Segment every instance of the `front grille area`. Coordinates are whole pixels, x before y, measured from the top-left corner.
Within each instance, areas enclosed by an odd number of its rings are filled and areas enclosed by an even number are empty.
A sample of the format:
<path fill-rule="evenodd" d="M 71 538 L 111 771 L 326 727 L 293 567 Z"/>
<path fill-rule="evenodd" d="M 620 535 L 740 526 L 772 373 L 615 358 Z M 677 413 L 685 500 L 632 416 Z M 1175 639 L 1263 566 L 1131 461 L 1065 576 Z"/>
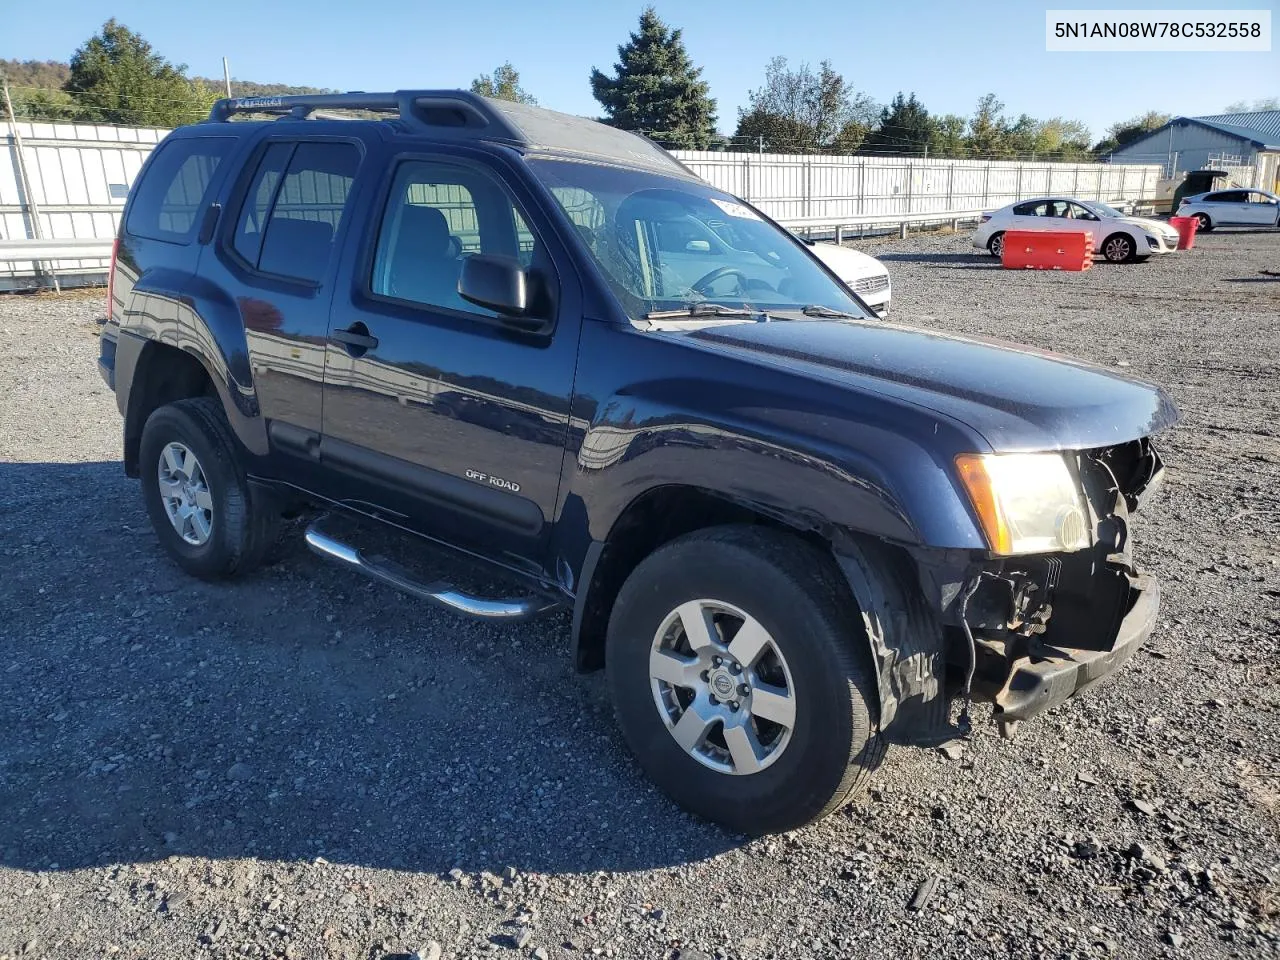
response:
<path fill-rule="evenodd" d="M 889 278 L 887 274 L 861 278 L 854 281 L 853 288 L 857 293 L 873 293 L 889 288 Z"/>

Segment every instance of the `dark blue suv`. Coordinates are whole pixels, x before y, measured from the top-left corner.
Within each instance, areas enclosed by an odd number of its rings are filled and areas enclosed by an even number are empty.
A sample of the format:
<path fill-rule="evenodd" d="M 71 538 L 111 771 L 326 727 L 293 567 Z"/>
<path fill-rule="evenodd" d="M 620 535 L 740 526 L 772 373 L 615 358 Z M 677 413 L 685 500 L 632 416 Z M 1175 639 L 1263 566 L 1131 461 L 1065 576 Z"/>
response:
<path fill-rule="evenodd" d="M 118 240 L 100 365 L 124 418 L 125 471 L 138 478 L 160 543 L 192 575 L 219 579 L 251 571 L 276 539 L 282 511 L 315 509 L 307 544 L 336 563 L 466 615 L 508 621 L 568 608 L 576 666 L 607 671 L 622 732 L 648 774 L 685 807 L 746 832 L 786 830 L 827 814 L 849 796 L 891 743 L 937 744 L 967 733 L 970 698 L 988 699 L 1004 732 L 1115 670 L 1153 628 L 1159 589 L 1131 563 L 1131 516 L 1164 472 L 1148 437 L 1178 417 L 1163 391 L 1060 356 L 883 323 L 797 240 L 749 205 L 702 182 L 648 140 L 586 120 L 452 90 L 219 101 L 208 121 L 174 131 L 151 155 L 129 199 Z M 505 586 L 486 595 L 373 556 L 360 537 L 392 531 L 401 542 L 486 562 Z"/>

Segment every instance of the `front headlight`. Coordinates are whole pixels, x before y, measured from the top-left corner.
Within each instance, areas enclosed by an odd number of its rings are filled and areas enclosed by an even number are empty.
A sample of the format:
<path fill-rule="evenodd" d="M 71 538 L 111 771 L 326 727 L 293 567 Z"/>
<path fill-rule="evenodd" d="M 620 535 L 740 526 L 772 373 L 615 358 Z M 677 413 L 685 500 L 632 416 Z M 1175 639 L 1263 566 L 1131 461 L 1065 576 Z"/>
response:
<path fill-rule="evenodd" d="M 1057 453 L 1027 454 L 962 454 L 955 459 L 958 473 L 978 516 L 992 553 L 1003 555 L 1077 551 L 1089 544 L 1087 516 L 1076 483 L 1062 455 Z"/>

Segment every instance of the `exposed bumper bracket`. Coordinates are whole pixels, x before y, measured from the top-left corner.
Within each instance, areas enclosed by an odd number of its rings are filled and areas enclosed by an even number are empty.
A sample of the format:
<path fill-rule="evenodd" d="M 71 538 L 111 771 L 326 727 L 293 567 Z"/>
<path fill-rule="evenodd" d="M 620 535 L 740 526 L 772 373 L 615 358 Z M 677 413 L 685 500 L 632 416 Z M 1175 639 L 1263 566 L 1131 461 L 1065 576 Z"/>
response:
<path fill-rule="evenodd" d="M 996 721 L 1002 725 L 1026 719 L 1050 709 L 1113 673 L 1130 659 L 1153 630 L 1159 606 L 1160 592 L 1158 581 L 1146 574 L 1131 577 L 1131 589 L 1137 595 L 1122 621 L 1112 648 L 1104 651 L 1045 645 L 1012 663 L 1004 687 L 995 695 Z"/>

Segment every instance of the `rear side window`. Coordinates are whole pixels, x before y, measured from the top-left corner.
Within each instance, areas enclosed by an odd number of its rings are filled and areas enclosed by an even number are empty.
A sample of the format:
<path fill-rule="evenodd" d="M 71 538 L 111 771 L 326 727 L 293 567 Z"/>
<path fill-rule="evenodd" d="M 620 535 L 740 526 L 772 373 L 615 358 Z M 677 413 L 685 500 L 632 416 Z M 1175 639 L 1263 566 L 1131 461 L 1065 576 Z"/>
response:
<path fill-rule="evenodd" d="M 1043 203 L 1030 202 L 1018 205 L 1013 208 L 1013 214 L 1020 216 L 1038 216 L 1043 215 Z"/>
<path fill-rule="evenodd" d="M 234 248 L 246 262 L 256 267 L 259 259 L 263 236 L 268 218 L 280 181 L 291 158 L 295 143 L 274 143 L 269 146 L 250 185 L 241 210 L 233 243 Z"/>
<path fill-rule="evenodd" d="M 235 145 L 235 139 L 227 137 L 201 137 L 173 140 L 160 147 L 152 160 L 142 181 L 137 185 L 126 224 L 126 231 L 132 235 L 178 243 L 189 243 L 197 229 L 218 165 Z"/>
<path fill-rule="evenodd" d="M 334 246 L 334 240 L 346 208 L 360 159 L 359 149 L 350 143 L 301 142 L 297 143 L 274 143 L 264 152 L 237 218 L 233 247 L 242 260 L 260 272 L 318 283 L 327 271 Z"/>

